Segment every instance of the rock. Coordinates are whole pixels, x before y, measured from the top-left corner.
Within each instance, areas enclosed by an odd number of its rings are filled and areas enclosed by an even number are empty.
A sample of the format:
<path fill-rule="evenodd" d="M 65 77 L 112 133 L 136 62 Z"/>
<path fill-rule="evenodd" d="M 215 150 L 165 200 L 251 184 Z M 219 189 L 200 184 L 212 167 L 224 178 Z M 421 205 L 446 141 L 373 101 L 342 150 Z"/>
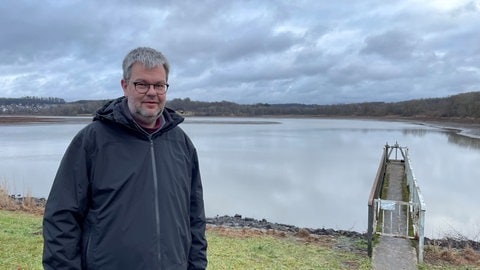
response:
<path fill-rule="evenodd" d="M 232 227 L 237 228 L 251 228 L 267 230 L 274 230 L 287 233 L 293 233 L 299 235 L 306 236 L 311 234 L 316 235 L 323 235 L 344 236 L 349 237 L 366 239 L 366 235 L 358 232 L 342 231 L 338 231 L 331 229 L 320 229 L 300 228 L 292 225 L 277 223 L 273 223 L 269 222 L 265 219 L 257 220 L 253 218 L 247 217 L 243 218 L 242 215 L 236 214 L 233 216 L 219 216 L 207 218 L 207 224 L 218 226 Z"/>

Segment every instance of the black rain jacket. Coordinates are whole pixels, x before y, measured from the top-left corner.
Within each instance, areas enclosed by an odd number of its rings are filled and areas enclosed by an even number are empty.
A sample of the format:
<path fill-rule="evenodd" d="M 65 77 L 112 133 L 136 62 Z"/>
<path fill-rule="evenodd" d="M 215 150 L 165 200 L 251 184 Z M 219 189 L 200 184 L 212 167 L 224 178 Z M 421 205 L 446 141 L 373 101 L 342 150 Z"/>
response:
<path fill-rule="evenodd" d="M 46 205 L 43 223 L 44 246 L 43 265 L 45 269 L 163 269 L 205 269 L 207 265 L 205 229 L 205 218 L 201 180 L 196 149 L 182 129 L 178 126 L 184 119 L 172 110 L 166 108 L 163 113 L 164 124 L 158 132 L 150 135 L 138 126 L 129 114 L 126 98 L 122 97 L 108 103 L 96 113 L 94 121 L 81 130 L 74 138 L 66 151 L 58 170 Z"/>

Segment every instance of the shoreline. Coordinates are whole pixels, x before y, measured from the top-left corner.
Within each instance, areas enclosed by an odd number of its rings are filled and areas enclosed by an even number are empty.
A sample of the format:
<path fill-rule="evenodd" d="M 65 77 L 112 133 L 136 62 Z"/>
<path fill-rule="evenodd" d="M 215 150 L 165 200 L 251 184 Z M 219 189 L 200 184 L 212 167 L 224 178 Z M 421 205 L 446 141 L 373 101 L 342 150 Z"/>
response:
<path fill-rule="evenodd" d="M 473 119 L 448 119 L 420 118 L 383 117 L 361 117 L 351 116 L 343 117 L 305 116 L 296 118 L 337 119 L 365 120 L 384 121 L 395 121 L 421 125 L 438 129 L 471 139 L 480 140 L 480 122 L 478 122 Z M 80 115 L 78 116 L 42 116 L 20 115 L 0 115 L 0 125 L 45 124 L 50 124 L 54 123 L 61 124 L 84 123 L 86 124 L 92 121 L 93 116 Z M 252 121 L 222 121 L 214 124 L 277 124 L 280 122 L 268 121 L 262 121 L 258 122 Z M 209 121 L 185 121 L 184 124 L 197 124 L 214 123 Z M 250 117 L 253 118 L 262 118 L 277 119 L 287 117 L 289 116 L 262 116 L 260 117 Z M 205 116 L 197 116 L 201 118 Z"/>
<path fill-rule="evenodd" d="M 207 225 L 211 227 L 223 227 L 235 229 L 251 229 L 263 231 L 268 231 L 272 230 L 286 234 L 305 237 L 308 236 L 321 236 L 344 237 L 348 238 L 354 241 L 361 240 L 367 241 L 367 233 L 361 233 L 356 231 L 328 229 L 324 228 L 309 228 L 299 227 L 292 225 L 270 222 L 265 219 L 259 220 L 247 217 L 242 217 L 242 215 L 236 214 L 233 216 L 226 215 L 207 218 Z M 480 242 L 461 237 L 455 238 L 446 236 L 441 239 L 432 239 L 425 237 L 425 245 L 439 246 L 445 248 L 453 248 L 457 249 L 470 248 L 480 252 Z"/>
<path fill-rule="evenodd" d="M 444 122 L 437 122 L 434 121 L 430 122 L 426 122 L 421 124 L 428 126 L 445 130 L 452 131 L 457 134 L 461 136 L 463 136 L 475 139 L 480 139 L 480 124 L 470 124 L 450 122 L 442 123 Z"/>
<path fill-rule="evenodd" d="M 38 124 L 61 123 L 75 123 L 84 122 L 86 123 L 92 120 L 93 116 L 47 116 L 17 115 L 0 115 L 0 125 L 11 125 L 34 124 Z"/>
<path fill-rule="evenodd" d="M 358 241 L 367 241 L 367 232 L 363 233 L 351 230 L 337 230 L 329 228 L 313 228 L 299 227 L 294 225 L 270 222 L 265 219 L 260 220 L 248 217 L 244 217 L 238 213 L 232 216 L 228 215 L 218 215 L 214 217 L 206 217 L 206 222 L 207 228 L 213 229 L 218 228 L 225 228 L 235 230 L 256 230 L 264 233 L 269 232 L 274 232 L 280 235 L 291 235 L 304 238 L 310 236 L 319 237 L 323 236 L 336 237 L 344 237 L 349 239 L 353 242 Z M 43 215 L 46 202 L 46 198 L 40 198 L 17 195 L 7 195 L 6 191 L 0 187 L 0 210 L 19 212 L 25 212 L 37 215 Z M 445 248 L 453 248 L 457 249 L 472 248 L 473 250 L 480 251 L 480 241 L 469 239 L 460 235 L 453 237 L 447 235 L 440 239 L 432 239 L 425 237 L 425 245 L 439 246 Z"/>
<path fill-rule="evenodd" d="M 312 228 L 300 227 L 293 225 L 271 222 L 264 219 L 259 220 L 254 218 L 244 217 L 238 213 L 232 216 L 228 215 L 218 215 L 214 217 L 206 217 L 206 222 L 207 230 L 213 230 L 222 229 L 244 231 L 256 231 L 262 233 L 272 233 L 272 235 L 284 236 L 289 235 L 301 238 L 318 237 L 328 237 L 349 239 L 349 241 L 342 241 L 343 245 L 336 247 L 351 252 L 362 252 L 366 251 L 352 243 L 367 241 L 367 232 L 363 233 L 351 230 L 337 230 L 329 228 Z M 46 202 L 46 198 L 24 197 L 17 195 L 7 195 L 14 204 L 9 207 L 3 207 L 0 203 L 0 210 L 16 212 L 24 212 L 42 216 Z M 455 237 L 445 236 L 440 239 L 431 239 L 427 237 L 424 238 L 425 245 L 438 246 L 444 248 L 448 248 L 461 249 L 470 248 L 476 251 L 480 251 L 480 242 L 460 236 Z"/>

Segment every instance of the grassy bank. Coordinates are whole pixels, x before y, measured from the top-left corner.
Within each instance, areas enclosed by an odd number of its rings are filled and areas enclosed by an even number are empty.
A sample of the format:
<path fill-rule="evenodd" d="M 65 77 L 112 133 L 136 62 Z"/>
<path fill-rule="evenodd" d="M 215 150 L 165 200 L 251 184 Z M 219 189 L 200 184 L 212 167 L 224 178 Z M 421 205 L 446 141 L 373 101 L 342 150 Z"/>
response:
<path fill-rule="evenodd" d="M 305 235 L 293 235 L 280 232 L 249 229 L 237 229 L 225 227 L 210 226 L 207 230 L 209 269 L 350 269 L 371 269 L 371 260 L 362 252 L 353 252 L 339 248 L 341 242 L 347 242 L 350 240 L 332 236 L 316 237 Z M 20 211 L 0 210 L 0 269 L 42 269 L 41 262 L 41 257 L 43 241 L 41 234 L 41 215 Z M 425 250 L 427 264 L 420 265 L 419 269 L 480 269 L 479 253 L 468 249 L 458 250 L 441 248 L 437 246 L 427 246 Z M 360 245 L 364 243 L 353 243 Z"/>
<path fill-rule="evenodd" d="M 41 255 L 43 242 L 41 223 L 41 216 L 33 214 L 17 211 L 17 212 L 2 210 L 0 210 L 0 269 L 42 269 L 41 264 Z"/>
<path fill-rule="evenodd" d="M 207 234 L 209 245 L 208 251 L 209 269 L 371 269 L 370 259 L 363 254 L 359 254 L 331 249 L 331 246 L 335 243 L 335 239 L 312 239 L 308 240 L 291 235 L 270 233 L 257 230 L 234 229 L 221 227 L 209 227 Z M 41 234 L 41 215 L 15 211 L 0 210 L 0 269 L 42 269 L 41 262 L 41 256 L 43 240 Z"/>
<path fill-rule="evenodd" d="M 207 232 L 209 269 L 358 269 L 371 269 L 371 260 L 367 255 L 367 246 L 365 241 L 340 235 L 311 235 L 305 229 L 293 234 L 282 231 L 245 228 L 236 228 L 208 225 Z M 12 199 L 0 183 L 0 269 L 42 269 L 41 261 L 43 242 L 41 225 L 42 221 L 43 205 L 32 198 Z M 420 265 L 418 269 L 480 269 L 480 252 L 468 247 L 459 249 L 437 245 L 427 245 L 424 250 L 425 264 Z"/>

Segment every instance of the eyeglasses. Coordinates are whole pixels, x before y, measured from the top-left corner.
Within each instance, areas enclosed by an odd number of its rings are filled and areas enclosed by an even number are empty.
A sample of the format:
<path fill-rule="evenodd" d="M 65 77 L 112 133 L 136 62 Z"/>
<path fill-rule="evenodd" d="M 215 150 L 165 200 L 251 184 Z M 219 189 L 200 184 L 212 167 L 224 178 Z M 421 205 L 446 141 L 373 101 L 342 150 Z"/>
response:
<path fill-rule="evenodd" d="M 168 89 L 169 85 L 170 84 L 165 83 L 149 84 L 150 83 L 138 82 L 134 82 L 132 83 L 134 86 L 136 91 L 140 93 L 140 94 L 144 94 L 148 92 L 150 88 L 150 86 L 153 86 L 154 89 L 158 95 L 161 95 L 166 93 Z"/>

